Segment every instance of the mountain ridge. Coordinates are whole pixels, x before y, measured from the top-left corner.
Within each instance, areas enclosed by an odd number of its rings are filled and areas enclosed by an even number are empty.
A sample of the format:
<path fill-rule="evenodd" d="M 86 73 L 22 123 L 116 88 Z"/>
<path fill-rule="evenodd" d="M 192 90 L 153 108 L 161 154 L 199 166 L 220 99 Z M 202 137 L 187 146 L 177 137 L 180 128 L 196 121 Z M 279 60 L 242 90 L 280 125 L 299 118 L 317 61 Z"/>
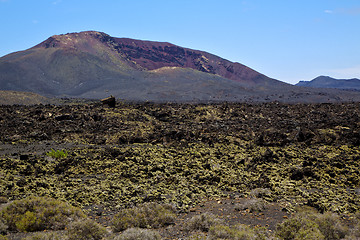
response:
<path fill-rule="evenodd" d="M 327 76 L 319 76 L 310 81 L 301 81 L 295 85 L 298 86 L 308 87 L 319 88 L 332 88 L 346 90 L 355 90 L 360 91 L 360 79 L 355 78 L 349 79 L 338 79 Z"/>

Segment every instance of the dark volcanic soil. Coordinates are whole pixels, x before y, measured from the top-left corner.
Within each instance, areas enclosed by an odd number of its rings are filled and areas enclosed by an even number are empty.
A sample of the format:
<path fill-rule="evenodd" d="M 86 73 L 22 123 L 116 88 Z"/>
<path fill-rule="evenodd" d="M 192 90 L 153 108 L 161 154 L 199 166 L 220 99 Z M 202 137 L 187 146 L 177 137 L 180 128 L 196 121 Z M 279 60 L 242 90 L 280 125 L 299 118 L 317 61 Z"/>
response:
<path fill-rule="evenodd" d="M 175 225 L 160 230 L 162 236 L 170 239 L 186 236 L 182 226 L 192 215 L 211 211 L 230 224 L 242 223 L 255 226 L 262 225 L 273 231 L 277 223 L 287 218 L 297 209 L 305 206 L 314 208 L 320 212 L 332 211 L 346 217 L 359 210 L 360 109 L 360 103 L 332 104 L 299 104 L 289 105 L 276 103 L 256 104 L 244 104 L 226 103 L 209 105 L 201 104 L 119 104 L 114 108 L 93 104 L 70 105 L 0 106 L 0 196 L 12 200 L 32 195 L 47 196 L 66 201 L 87 211 L 88 215 L 105 225 L 109 225 L 113 214 L 122 209 L 146 202 L 171 203 L 178 210 L 178 219 Z M 243 206 L 254 199 L 264 201 L 265 208 L 252 212 Z M 51 149 L 68 151 L 68 157 L 54 158 L 46 155 Z"/>

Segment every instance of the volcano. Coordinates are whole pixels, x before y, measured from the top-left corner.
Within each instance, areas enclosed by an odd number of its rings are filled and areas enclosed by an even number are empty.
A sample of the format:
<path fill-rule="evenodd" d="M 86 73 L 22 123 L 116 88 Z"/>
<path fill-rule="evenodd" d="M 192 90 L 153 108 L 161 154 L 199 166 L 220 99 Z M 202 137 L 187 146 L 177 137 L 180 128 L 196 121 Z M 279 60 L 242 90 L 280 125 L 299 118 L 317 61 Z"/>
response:
<path fill-rule="evenodd" d="M 0 58 L 0 90 L 24 91 L 40 94 L 44 96 L 53 97 L 102 98 L 111 95 L 125 100 L 136 101 L 174 102 L 209 101 L 297 101 L 307 99 L 317 101 L 323 101 L 354 100 L 354 96 L 342 96 L 335 92 L 326 92 L 326 94 L 318 94 L 318 90 L 313 90 L 294 86 L 268 77 L 242 64 L 232 62 L 207 52 L 185 48 L 166 42 L 145 41 L 126 38 L 116 38 L 101 32 L 88 31 L 53 36 L 33 47 L 23 51 L 12 53 Z"/>

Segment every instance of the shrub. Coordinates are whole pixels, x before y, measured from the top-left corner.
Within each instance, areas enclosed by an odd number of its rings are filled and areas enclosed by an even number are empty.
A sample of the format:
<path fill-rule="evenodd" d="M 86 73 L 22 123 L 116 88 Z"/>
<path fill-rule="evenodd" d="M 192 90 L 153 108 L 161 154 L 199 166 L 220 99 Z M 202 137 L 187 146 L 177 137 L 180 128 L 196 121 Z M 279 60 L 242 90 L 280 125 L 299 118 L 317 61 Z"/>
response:
<path fill-rule="evenodd" d="M 319 229 L 324 236 L 326 240 L 335 240 L 344 238 L 347 232 L 348 232 L 347 228 L 343 226 L 338 215 L 333 213 L 327 213 L 323 214 L 318 214 L 314 215 L 315 220 L 314 221 L 318 224 L 319 228 Z"/>
<path fill-rule="evenodd" d="M 0 240 L 8 240 L 8 238 L 6 236 L 0 235 Z"/>
<path fill-rule="evenodd" d="M 7 203 L 8 201 L 8 199 L 6 197 L 0 196 L 0 204 Z"/>
<path fill-rule="evenodd" d="M 152 230 L 137 228 L 130 228 L 126 230 L 121 234 L 115 237 L 114 240 L 156 240 L 160 240 L 161 238 L 160 234 L 157 232 Z"/>
<path fill-rule="evenodd" d="M 68 239 L 67 236 L 61 233 L 55 232 L 39 232 L 25 238 L 24 240 L 66 240 Z"/>
<path fill-rule="evenodd" d="M 187 236 L 186 240 L 207 240 L 207 236 L 204 233 L 200 232 L 196 232 L 194 233 L 192 233 L 188 238 Z"/>
<path fill-rule="evenodd" d="M 40 231 L 48 229 L 55 230 L 59 230 L 64 229 L 69 222 L 85 217 L 84 213 L 79 209 L 68 204 L 54 199 L 42 197 L 31 197 L 14 201 L 0 211 L 0 215 L 5 221 L 11 231 L 18 231 L 25 232 Z"/>
<path fill-rule="evenodd" d="M 99 240 L 106 236 L 108 232 L 107 232 L 106 228 L 102 226 L 94 221 L 89 219 L 84 219 L 86 220 L 79 220 L 70 224 L 67 233 L 68 231 L 68 239 L 71 240 Z"/>
<path fill-rule="evenodd" d="M 349 234 L 343 239 L 350 240 L 360 239 L 360 222 L 358 222 L 349 232 Z"/>
<path fill-rule="evenodd" d="M 255 239 L 260 240 L 271 239 L 265 228 L 254 229 L 246 225 L 240 224 L 240 225 L 229 227 L 230 226 L 221 225 L 217 225 L 210 227 L 208 239 L 211 240 L 223 239 L 240 240 L 250 240 Z"/>
<path fill-rule="evenodd" d="M 271 190 L 267 188 L 255 188 L 257 189 L 252 189 L 250 192 L 250 196 L 252 197 L 259 198 L 270 197 L 271 195 Z"/>
<path fill-rule="evenodd" d="M 276 236 L 280 238 L 280 239 L 289 240 L 296 239 L 300 240 L 304 239 L 316 239 L 320 240 L 321 239 L 325 239 L 324 235 L 321 233 L 319 229 L 317 224 L 313 221 L 300 215 L 299 216 L 295 216 L 282 222 L 282 223 L 277 226 L 276 231 Z"/>
<path fill-rule="evenodd" d="M 68 151 L 64 150 L 56 150 L 56 151 L 53 149 L 51 149 L 51 151 L 45 154 L 47 155 L 47 156 L 58 159 L 62 158 L 66 158 L 68 155 Z"/>
<path fill-rule="evenodd" d="M 199 230 L 205 232 L 209 231 L 210 227 L 223 223 L 221 222 L 223 221 L 217 218 L 212 214 L 208 213 L 202 213 L 204 214 L 197 215 L 191 218 L 185 225 L 185 229 L 190 232 L 191 231 L 195 231 Z"/>
<path fill-rule="evenodd" d="M 113 229 L 117 232 L 122 231 L 128 228 L 132 228 L 136 227 L 143 228 L 157 228 L 168 225 L 173 224 L 175 220 L 176 216 L 174 212 L 175 211 L 170 205 L 162 204 L 162 205 L 154 203 L 146 203 L 137 207 L 129 209 L 124 209 L 114 216 L 113 221 Z"/>
<path fill-rule="evenodd" d="M 244 210 L 248 209 L 251 212 L 260 212 L 265 210 L 266 208 L 266 203 L 264 200 L 256 198 L 252 199 L 250 199 L 244 202 L 243 204 L 239 204 L 239 205 L 235 207 L 235 210 Z"/>
<path fill-rule="evenodd" d="M 254 239 L 255 237 L 254 233 L 253 233 L 252 229 L 248 228 L 240 229 L 238 230 L 234 228 L 230 228 L 229 226 L 219 225 L 215 225 L 210 228 L 209 233 L 209 240 L 226 239 L 232 239 L 236 240 L 241 239 Z"/>
<path fill-rule="evenodd" d="M 7 232 L 8 227 L 2 217 L 0 217 L 0 235 L 2 234 L 6 234 Z"/>
<path fill-rule="evenodd" d="M 285 221 L 278 226 L 277 230 L 277 234 L 280 238 L 285 239 L 295 239 L 292 237 L 296 237 L 296 239 L 304 239 L 305 236 L 314 238 L 318 239 L 333 240 L 344 239 L 349 230 L 341 223 L 340 217 L 336 214 L 332 213 L 319 214 L 310 209 L 311 210 L 306 210 L 294 217 L 290 219 Z M 356 233 L 353 230 L 352 233 Z M 320 237 L 319 232 L 321 235 Z"/>

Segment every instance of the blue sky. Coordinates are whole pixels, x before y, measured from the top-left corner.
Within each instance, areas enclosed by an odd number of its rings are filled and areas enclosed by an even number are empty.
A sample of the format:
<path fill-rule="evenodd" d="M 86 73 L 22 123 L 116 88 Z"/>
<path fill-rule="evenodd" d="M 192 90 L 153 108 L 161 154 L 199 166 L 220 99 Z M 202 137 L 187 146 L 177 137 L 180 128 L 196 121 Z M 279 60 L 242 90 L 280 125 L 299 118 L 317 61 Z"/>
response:
<path fill-rule="evenodd" d="M 29 48 L 53 35 L 90 30 L 101 31 L 115 37 L 126 37 L 138 39 L 169 42 L 185 47 L 207 51 L 232 61 L 244 64 L 270 77 L 294 84 L 300 80 L 310 80 L 320 75 L 326 75 L 338 78 L 360 78 L 360 0 L 192 0 L 52 0 L 0 0 L 0 56 Z"/>

